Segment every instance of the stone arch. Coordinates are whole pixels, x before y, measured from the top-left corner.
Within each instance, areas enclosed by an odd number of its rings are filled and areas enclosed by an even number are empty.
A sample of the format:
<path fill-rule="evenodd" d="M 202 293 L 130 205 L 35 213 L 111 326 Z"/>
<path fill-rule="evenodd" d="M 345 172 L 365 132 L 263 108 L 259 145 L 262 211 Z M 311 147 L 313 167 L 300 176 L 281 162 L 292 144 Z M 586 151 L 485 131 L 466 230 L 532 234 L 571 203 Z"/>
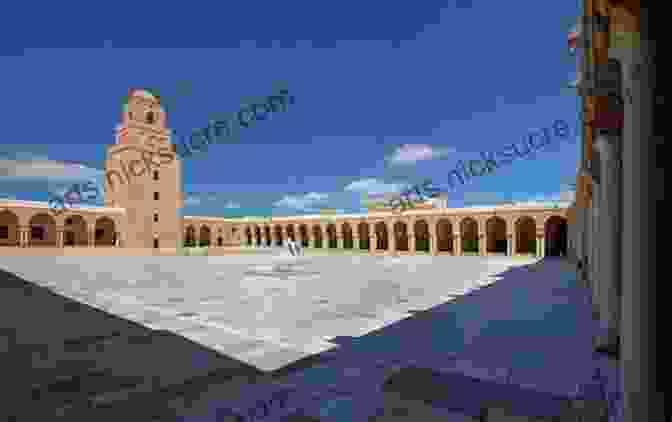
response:
<path fill-rule="evenodd" d="M 30 218 L 29 223 L 29 230 L 28 237 L 30 246 L 46 246 L 53 247 L 57 246 L 56 231 L 56 223 L 53 217 L 45 213 L 38 213 Z"/>
<path fill-rule="evenodd" d="M 343 245 L 344 249 L 353 249 L 354 245 L 353 234 L 351 225 L 346 222 L 342 224 Z"/>
<path fill-rule="evenodd" d="M 336 226 L 333 224 L 328 224 L 326 228 L 327 237 L 328 243 L 328 248 L 338 248 L 337 233 Z"/>
<path fill-rule="evenodd" d="M 296 241 L 296 237 L 295 233 L 294 226 L 293 224 L 289 224 L 288 226 L 287 224 L 286 230 L 288 239 L 290 239 L 294 241 Z"/>
<path fill-rule="evenodd" d="M 199 246 L 203 247 L 207 247 L 210 246 L 211 242 L 211 230 L 208 225 L 203 225 L 200 227 L 199 234 Z"/>
<path fill-rule="evenodd" d="M 282 227 L 283 226 L 277 225 L 275 226 L 274 226 L 275 246 L 282 246 L 284 242 L 284 239 Z"/>
<path fill-rule="evenodd" d="M 476 220 L 470 217 L 466 217 L 460 221 L 460 231 L 462 242 L 462 249 L 463 253 L 479 253 L 479 247 L 478 224 Z"/>
<path fill-rule="evenodd" d="M 360 250 L 370 250 L 370 240 L 369 236 L 370 232 L 369 224 L 365 222 L 360 222 L 357 227 L 358 227 L 359 243 Z"/>
<path fill-rule="evenodd" d="M 87 246 L 89 241 L 88 236 L 87 221 L 80 215 L 74 214 L 76 215 L 70 215 L 64 220 L 63 243 L 64 246 L 70 246 L 74 247 L 79 246 Z"/>
<path fill-rule="evenodd" d="M 416 247 L 416 251 L 421 251 L 430 252 L 430 238 L 429 227 L 428 223 L 424 220 L 417 220 L 414 225 L 414 232 Z"/>
<path fill-rule="evenodd" d="M 491 253 L 507 253 L 507 232 L 506 221 L 502 218 L 498 216 L 492 216 L 486 222 L 486 252 Z"/>
<path fill-rule="evenodd" d="M 395 245 L 397 251 L 408 251 L 409 249 L 408 227 L 406 222 L 401 221 L 396 221 L 393 226 L 393 231 L 395 238 Z"/>
<path fill-rule="evenodd" d="M 272 245 L 272 241 L 271 230 L 270 226 L 265 226 L 264 228 L 265 238 L 265 242 L 267 247 L 273 246 Z"/>
<path fill-rule="evenodd" d="M 374 228 L 376 235 L 376 250 L 388 250 L 389 247 L 388 243 L 388 232 L 387 225 L 383 222 L 379 222 L 375 224 Z"/>
<path fill-rule="evenodd" d="M 262 242 L 262 236 L 261 229 L 259 226 L 255 226 L 255 244 L 257 247 L 261 246 Z"/>
<path fill-rule="evenodd" d="M 516 250 L 514 253 L 536 255 L 536 222 L 531 216 L 522 216 L 515 222 Z"/>
<path fill-rule="evenodd" d="M 545 247 L 544 256 L 567 256 L 567 235 L 568 229 L 567 220 L 565 217 L 554 215 L 547 219 L 544 225 Z"/>
<path fill-rule="evenodd" d="M 186 247 L 192 247 L 196 245 L 196 230 L 194 226 L 189 224 L 185 230 L 184 245 Z"/>
<path fill-rule="evenodd" d="M 313 226 L 313 235 L 315 248 L 321 248 L 323 247 L 322 242 L 323 242 L 322 235 L 322 231 L 321 226 L 317 225 Z"/>
<path fill-rule="evenodd" d="M 6 209 L 1 211 L 0 212 L 0 246 L 19 246 L 19 218 L 15 213 Z"/>
<path fill-rule="evenodd" d="M 110 217 L 104 216 L 97 219 L 95 223 L 94 234 L 94 246 L 115 246 L 116 242 L 116 235 L 115 223 Z"/>
<path fill-rule="evenodd" d="M 437 243 L 437 250 L 440 252 L 453 252 L 453 230 L 451 220 L 444 218 L 438 220 L 436 227 Z"/>
<path fill-rule="evenodd" d="M 303 224 L 299 226 L 299 234 L 301 242 L 301 246 L 305 248 L 309 246 L 309 242 L 308 238 L 309 238 L 308 234 L 308 230 L 307 225 Z"/>

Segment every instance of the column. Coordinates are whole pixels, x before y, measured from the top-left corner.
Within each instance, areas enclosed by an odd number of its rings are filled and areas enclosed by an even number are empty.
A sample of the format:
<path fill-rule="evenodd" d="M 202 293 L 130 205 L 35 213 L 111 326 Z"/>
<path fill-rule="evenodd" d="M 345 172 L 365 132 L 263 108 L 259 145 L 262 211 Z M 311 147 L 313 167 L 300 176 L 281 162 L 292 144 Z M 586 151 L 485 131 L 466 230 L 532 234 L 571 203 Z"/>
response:
<path fill-rule="evenodd" d="M 342 230 L 338 229 L 336 231 L 337 249 L 344 249 L 343 236 Z"/>
<path fill-rule="evenodd" d="M 375 231 L 375 224 L 373 223 L 369 223 L 369 243 L 370 247 L 369 249 L 372 254 L 376 253 L 377 249 L 377 237 Z"/>
<path fill-rule="evenodd" d="M 397 245 L 397 241 L 396 243 L 397 238 L 396 234 L 394 230 L 394 224 L 389 224 L 388 226 L 387 224 L 388 242 L 388 249 L 387 254 L 390 255 L 396 255 L 397 253 L 396 247 Z"/>
<path fill-rule="evenodd" d="M 658 234 L 662 232 L 664 226 L 658 224 L 658 206 L 662 211 L 664 173 L 663 164 L 662 134 L 657 132 L 661 123 L 662 102 L 656 106 L 657 72 L 655 64 L 658 45 L 654 46 L 652 33 L 658 23 L 650 19 L 651 7 L 641 9 L 641 47 L 636 53 L 636 64 L 641 65 L 640 75 L 632 81 L 632 99 L 625 104 L 624 140 L 622 157 L 624 189 L 623 196 L 622 287 L 622 298 L 621 365 L 624 390 L 624 422 L 659 421 L 663 413 L 662 391 L 657 391 L 656 386 L 662 389 L 667 382 L 660 379 L 657 370 L 657 335 L 662 321 L 656 321 L 657 296 L 656 249 Z"/>
<path fill-rule="evenodd" d="M 19 246 L 22 247 L 29 247 L 30 239 L 29 237 L 30 233 L 30 226 L 20 226 L 18 230 L 19 230 Z"/>
<path fill-rule="evenodd" d="M 407 233 L 408 241 L 409 252 L 412 254 L 416 254 L 416 246 L 415 233 L 413 229 L 414 225 L 408 225 L 409 228 Z"/>
<path fill-rule="evenodd" d="M 600 136 L 597 141 L 597 146 L 600 150 L 600 156 L 602 160 L 601 171 L 600 199 L 602 212 L 600 217 L 600 237 L 598 244 L 599 261 L 603 264 L 600 269 L 601 296 L 600 300 L 602 333 L 596 339 L 595 345 L 596 350 L 611 353 L 616 353 L 618 348 L 620 313 L 620 267 L 621 263 L 620 248 L 620 235 L 621 231 L 620 216 L 621 197 L 620 193 L 622 186 L 620 175 L 621 170 L 619 149 L 620 137 L 604 137 Z"/>
<path fill-rule="evenodd" d="M 511 247 L 510 248 L 510 256 L 516 256 L 517 254 L 517 242 L 516 233 L 514 232 L 509 234 L 509 239 Z"/>
<path fill-rule="evenodd" d="M 90 247 L 90 248 L 95 246 L 95 224 L 89 224 L 88 227 L 88 247 Z"/>
<path fill-rule="evenodd" d="M 462 241 L 461 236 L 459 232 L 454 232 L 453 235 L 453 247 L 454 255 L 457 256 L 462 256 Z"/>
<path fill-rule="evenodd" d="M 480 234 L 479 232 L 479 242 L 478 240 L 479 254 L 481 256 L 486 256 L 487 254 L 487 241 L 486 234 L 481 232 Z"/>
<path fill-rule="evenodd" d="M 56 243 L 58 248 L 63 248 L 64 246 L 64 228 L 62 227 L 57 227 L 56 230 Z"/>
<path fill-rule="evenodd" d="M 430 248 L 430 254 L 433 256 L 438 256 L 437 225 L 436 221 L 428 221 L 429 236 Z"/>
<path fill-rule="evenodd" d="M 359 250 L 360 248 L 359 238 L 357 234 L 356 236 L 353 230 L 353 250 Z"/>

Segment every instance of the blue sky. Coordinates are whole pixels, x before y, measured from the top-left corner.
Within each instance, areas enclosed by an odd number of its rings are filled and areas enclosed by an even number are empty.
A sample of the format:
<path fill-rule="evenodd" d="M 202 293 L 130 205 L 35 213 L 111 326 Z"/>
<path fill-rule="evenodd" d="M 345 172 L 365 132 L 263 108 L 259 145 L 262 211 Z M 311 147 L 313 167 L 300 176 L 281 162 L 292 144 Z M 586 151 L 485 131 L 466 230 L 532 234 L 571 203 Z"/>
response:
<path fill-rule="evenodd" d="M 558 199 L 574 180 L 579 152 L 578 115 L 579 99 L 567 85 L 575 77 L 576 63 L 567 48 L 567 33 L 579 12 L 579 1 L 425 1 L 416 3 L 343 0 L 329 3 L 285 2 L 273 4 L 242 2 L 185 7 L 162 4 L 160 10 L 148 3 L 102 3 L 70 10 L 68 5 L 45 6 L 38 15 L 16 12 L 0 34 L 1 110 L 4 117 L 0 146 L 0 197 L 47 201 L 49 191 L 63 190 L 68 184 L 102 176 L 105 146 L 113 143 L 114 126 L 120 122 L 122 100 L 131 88 L 150 88 L 159 93 L 168 114 L 169 127 L 183 134 L 206 125 L 209 120 L 236 112 L 242 104 L 276 93 L 278 85 L 286 87 L 296 100 L 287 111 L 240 131 L 240 143 L 211 146 L 208 151 L 184 162 L 185 215 L 285 215 L 313 213 L 324 207 L 358 212 L 361 194 L 387 192 L 428 177 L 443 186 L 459 160 L 480 159 L 480 152 L 494 152 L 519 141 L 531 130 L 551 127 L 555 119 L 569 122 L 572 133 L 565 141 L 555 137 L 546 148 L 449 191 L 448 203 L 451 207 L 502 202 Z"/>

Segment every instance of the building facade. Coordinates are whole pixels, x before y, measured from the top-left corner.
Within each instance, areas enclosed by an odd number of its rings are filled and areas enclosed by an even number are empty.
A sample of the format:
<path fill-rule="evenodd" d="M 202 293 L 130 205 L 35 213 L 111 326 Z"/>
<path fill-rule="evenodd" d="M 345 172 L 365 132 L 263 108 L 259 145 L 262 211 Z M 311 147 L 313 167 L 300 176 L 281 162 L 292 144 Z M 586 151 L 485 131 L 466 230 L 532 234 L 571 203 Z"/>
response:
<path fill-rule="evenodd" d="M 349 215 L 278 217 L 269 222 L 261 218 L 231 218 L 180 216 L 178 210 L 182 205 L 182 182 L 181 163 L 171 139 L 166 114 L 157 97 L 145 90 L 132 90 L 124 106 L 121 121 L 115 132 L 115 143 L 108 147 L 105 168 L 105 207 L 77 206 L 55 214 L 45 202 L 0 200 L 0 246 L 19 248 L 121 248 L 170 251 L 185 243 L 213 247 L 280 245 L 289 237 L 315 248 L 350 248 L 379 253 L 405 254 L 426 252 L 435 255 L 448 254 L 565 255 L 567 247 L 567 221 L 568 207 L 531 207 L 506 205 L 494 207 L 452 209 L 417 203 L 415 208 L 400 211 L 382 208 L 372 209 L 367 214 Z"/>
<path fill-rule="evenodd" d="M 656 302 L 655 241 L 659 228 L 656 221 L 656 205 L 662 205 L 663 195 L 662 136 L 654 131 L 657 110 L 662 104 L 656 94 L 656 50 L 651 31 L 650 9 L 642 8 L 639 0 L 585 0 L 577 32 L 569 37 L 578 35 L 579 75 L 577 86 L 582 103 L 583 139 L 576 188 L 575 216 L 570 235 L 570 256 L 576 259 L 579 277 L 592 291 L 593 314 L 600 327 L 594 339 L 594 350 L 611 358 L 620 365 L 623 396 L 623 421 L 663 420 L 663 393 L 657 389 L 655 312 Z"/>

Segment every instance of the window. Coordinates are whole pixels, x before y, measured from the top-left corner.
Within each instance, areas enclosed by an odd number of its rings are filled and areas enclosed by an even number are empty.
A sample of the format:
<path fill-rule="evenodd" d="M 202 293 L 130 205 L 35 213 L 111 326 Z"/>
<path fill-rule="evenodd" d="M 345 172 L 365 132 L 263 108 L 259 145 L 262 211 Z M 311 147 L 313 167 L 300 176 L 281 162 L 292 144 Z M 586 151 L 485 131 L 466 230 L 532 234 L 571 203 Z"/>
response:
<path fill-rule="evenodd" d="M 154 192 L 154 200 L 159 200 L 159 192 Z"/>
<path fill-rule="evenodd" d="M 158 238 L 154 238 L 153 242 L 153 246 L 155 249 L 159 248 L 159 240 Z"/>
<path fill-rule="evenodd" d="M 45 232 L 44 227 L 40 226 L 32 226 L 31 229 L 31 240 L 44 240 L 45 234 Z"/>
<path fill-rule="evenodd" d="M 159 217 L 158 214 L 159 213 L 154 213 L 154 222 L 158 222 Z"/>
<path fill-rule="evenodd" d="M 154 117 L 154 113 L 150 111 L 146 115 L 146 123 L 151 124 L 153 124 L 155 120 Z"/>
<path fill-rule="evenodd" d="M 71 225 L 72 223 L 72 218 L 68 218 L 67 220 L 66 218 L 65 224 L 67 225 Z"/>
<path fill-rule="evenodd" d="M 95 232 L 95 239 L 96 241 L 101 240 L 104 236 L 105 230 L 103 229 L 96 229 Z"/>
<path fill-rule="evenodd" d="M 0 226 L 0 239 L 8 239 L 9 237 L 9 226 Z"/>
<path fill-rule="evenodd" d="M 153 173 L 153 180 L 157 181 L 158 179 L 159 181 L 159 173 L 156 169 Z"/>

